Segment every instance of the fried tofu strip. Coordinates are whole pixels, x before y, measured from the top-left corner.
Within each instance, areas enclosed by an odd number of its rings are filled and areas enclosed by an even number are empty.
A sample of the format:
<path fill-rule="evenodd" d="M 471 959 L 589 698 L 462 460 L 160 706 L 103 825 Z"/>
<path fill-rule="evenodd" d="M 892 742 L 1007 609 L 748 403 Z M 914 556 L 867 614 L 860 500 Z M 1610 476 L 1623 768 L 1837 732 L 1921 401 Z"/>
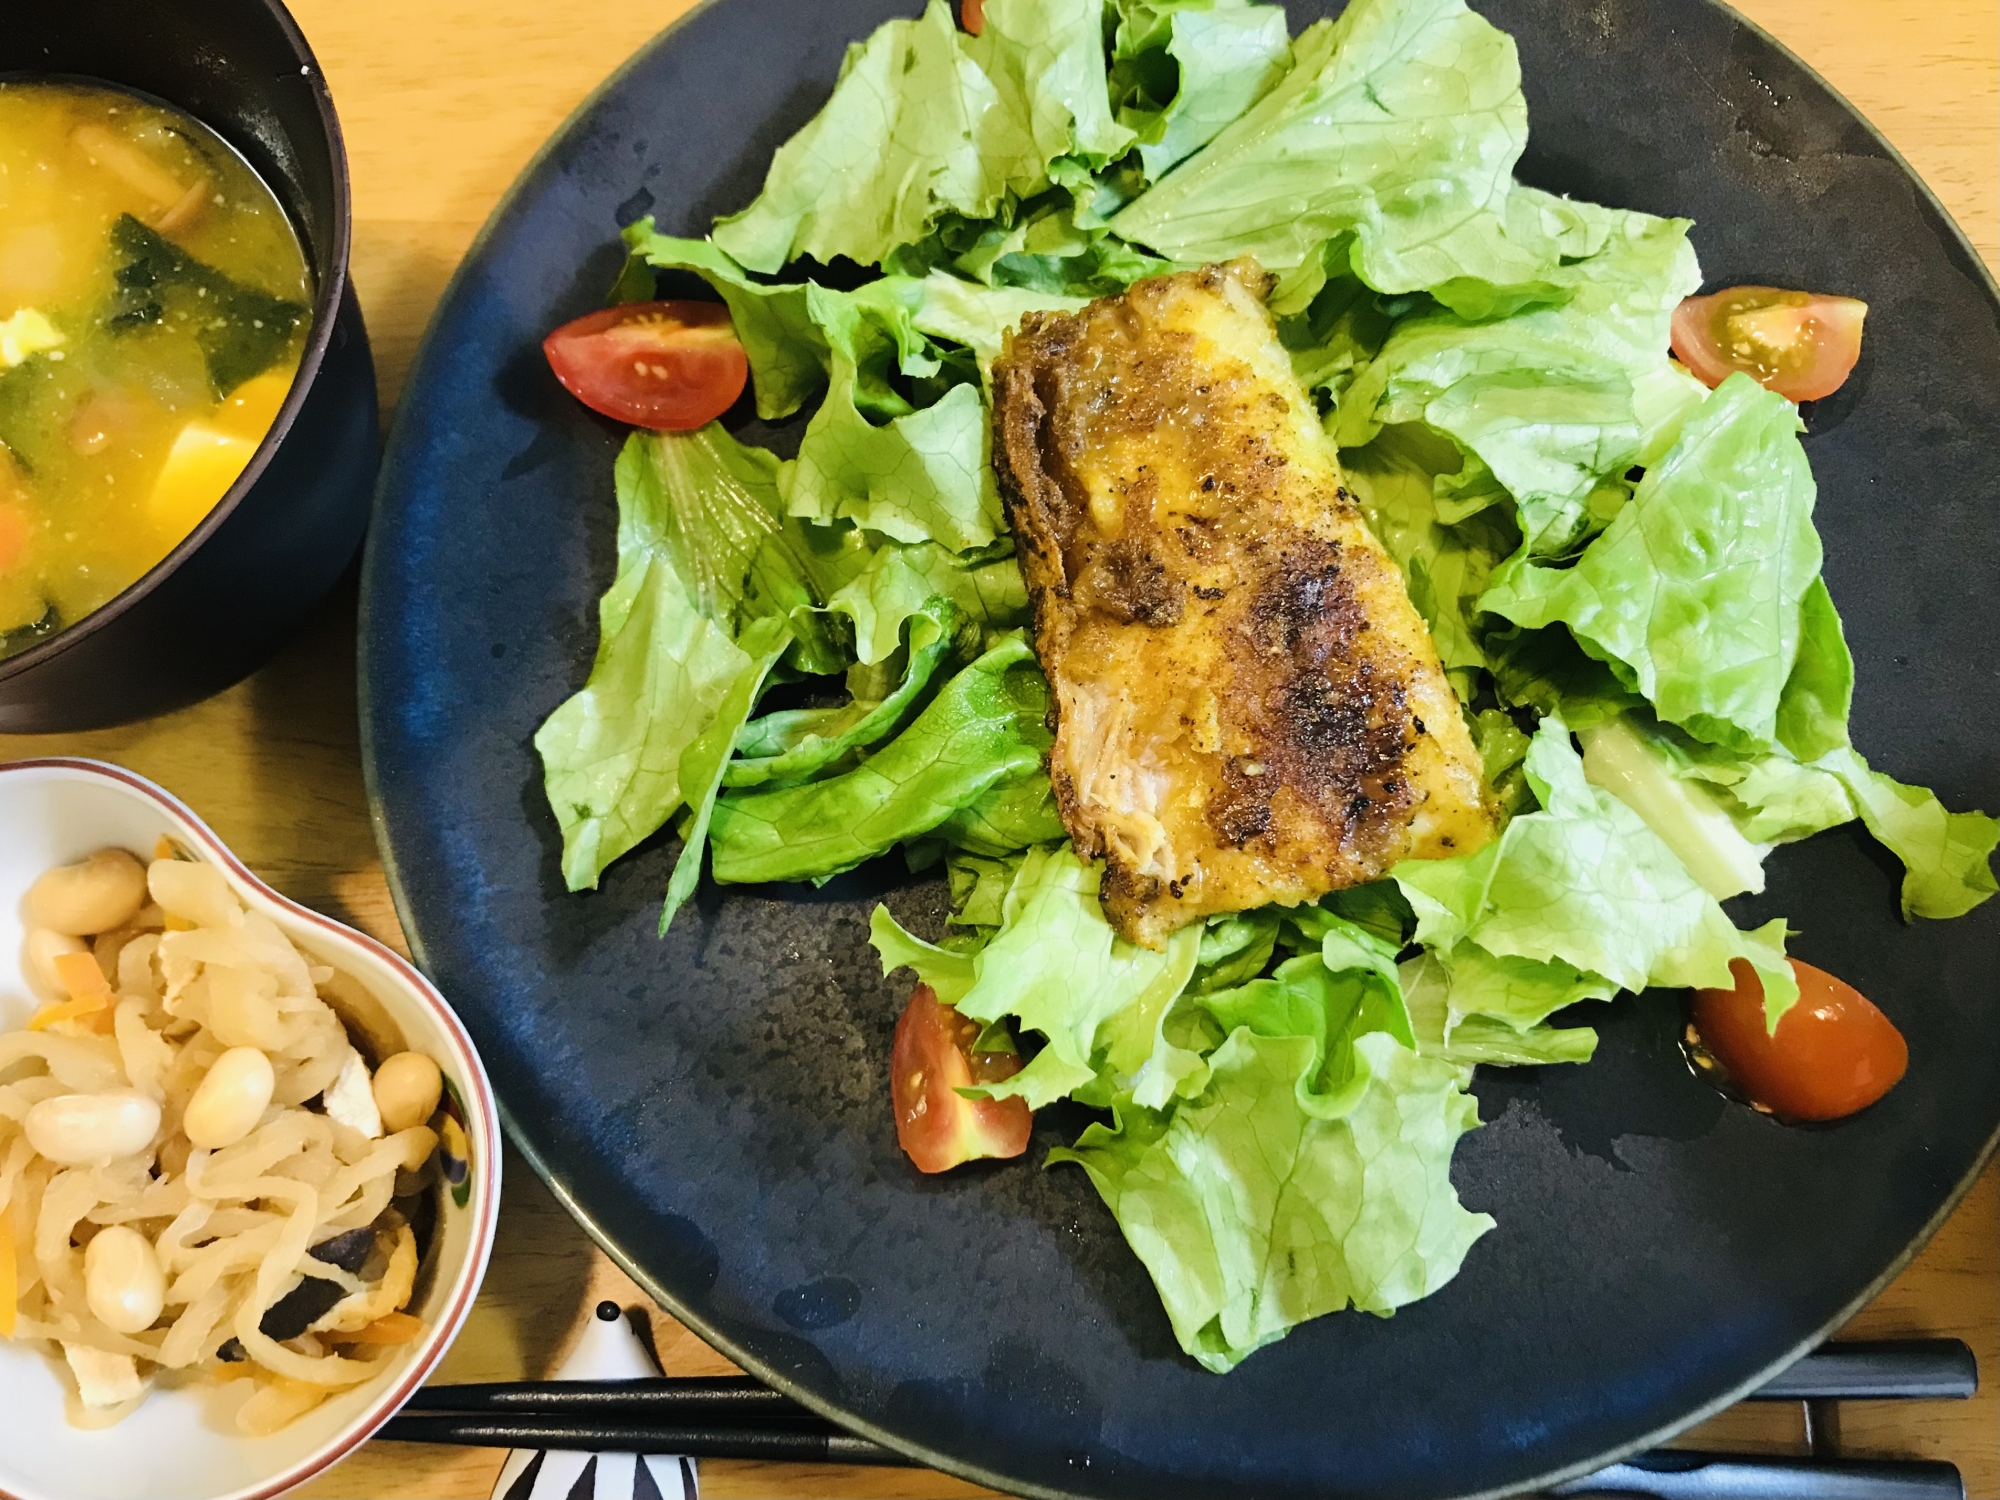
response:
<path fill-rule="evenodd" d="M 1080 855 L 1106 860 L 1103 905 L 1121 935 L 1152 948 L 1206 915 L 1303 901 L 1378 877 L 1399 859 L 1470 853 L 1491 839 L 1495 825 L 1474 745 L 1425 625 L 1343 484 L 1336 454 L 1263 306 L 1269 278 L 1241 262 L 1142 281 L 1075 314 L 1030 314 L 995 368 L 995 461 L 1034 606 L 1037 655 L 1053 687 L 1056 736 L 1050 771 L 1062 818 Z"/>

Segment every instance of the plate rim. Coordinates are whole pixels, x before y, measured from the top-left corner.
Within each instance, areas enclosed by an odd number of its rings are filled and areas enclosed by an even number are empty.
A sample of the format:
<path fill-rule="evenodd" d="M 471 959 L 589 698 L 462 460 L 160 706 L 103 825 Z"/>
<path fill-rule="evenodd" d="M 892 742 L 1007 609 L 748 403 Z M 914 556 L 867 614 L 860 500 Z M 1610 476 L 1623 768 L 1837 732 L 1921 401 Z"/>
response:
<path fill-rule="evenodd" d="M 586 94 L 541 143 L 502 193 L 452 270 L 407 366 L 375 484 L 360 571 L 356 627 L 356 697 L 362 768 L 369 818 L 393 905 L 414 962 L 429 976 L 426 945 L 412 913 L 382 793 L 369 658 L 380 517 L 390 508 L 408 441 L 407 418 L 437 349 L 444 315 L 533 178 L 607 95 L 694 21 L 732 0 L 700 0 L 648 38 Z M 1086 1492 L 1053 1488 L 1001 1474 L 926 1445 L 903 1439 L 821 1397 L 760 1358 L 673 1295 L 585 1209 L 519 1124 L 497 1086 L 493 1091 L 506 1140 L 587 1236 L 659 1306 L 746 1372 L 830 1420 L 894 1452 L 956 1477 L 1035 1500 L 1092 1500 Z M 1822 1343 L 1874 1299 L 1912 1263 L 1961 1204 L 2000 1149 L 2000 1124 L 1996 1126 L 1933 1215 L 1884 1270 L 1806 1339 L 1738 1385 L 1676 1420 L 1582 1461 L 1495 1488 L 1465 1491 L 1439 1500 L 1503 1500 L 1565 1484 L 1658 1446 L 1739 1402 Z M 1977 285 L 2000 312 L 2000 280 L 1929 183 L 1876 124 L 1821 73 L 1769 30 L 1724 0 L 1664 0 L 1704 8 L 1760 41 L 1822 89 L 1900 172 L 1972 270 Z"/>

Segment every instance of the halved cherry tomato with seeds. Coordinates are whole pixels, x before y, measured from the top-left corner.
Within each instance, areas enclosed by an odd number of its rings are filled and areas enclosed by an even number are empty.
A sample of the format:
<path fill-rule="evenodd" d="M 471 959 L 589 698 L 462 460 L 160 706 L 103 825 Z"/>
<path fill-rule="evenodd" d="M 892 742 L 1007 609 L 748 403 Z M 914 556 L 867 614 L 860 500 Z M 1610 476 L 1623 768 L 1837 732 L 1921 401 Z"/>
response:
<path fill-rule="evenodd" d="M 1701 381 L 1713 389 L 1738 370 L 1796 403 L 1820 399 L 1840 388 L 1858 361 L 1867 304 L 1857 299 L 1758 286 L 1743 286 L 1682 300 L 1671 322 L 1671 342 L 1675 355 Z"/>
<path fill-rule="evenodd" d="M 981 1026 L 938 1000 L 930 987 L 919 984 L 896 1028 L 891 1053 L 892 1094 L 899 1144 L 920 1171 L 934 1174 L 973 1159 L 1017 1157 L 1026 1150 L 1032 1123 L 1032 1114 L 1021 1098 L 997 1100 L 968 1099 L 957 1089 L 998 1082 L 1017 1073 L 1023 1064 L 1015 1052 L 973 1051 Z"/>
<path fill-rule="evenodd" d="M 610 307 L 563 325 L 543 341 L 544 352 L 560 383 L 585 404 L 607 416 L 652 430 L 690 431 L 725 413 L 741 394 L 748 379 L 748 360 L 724 306 L 694 301 L 658 301 Z"/>
<path fill-rule="evenodd" d="M 1875 1103 L 1905 1074 L 1908 1046 L 1897 1028 L 1878 1008 L 1845 982 L 1806 963 L 1789 960 L 1800 987 L 1799 1000 L 1781 1017 L 1774 1032 L 1766 1027 L 1762 981 L 1748 962 L 1739 958 L 1730 965 L 1735 988 L 1696 990 L 1693 1021 L 1701 1043 L 1748 1099 L 1790 1119 L 1820 1121 L 1845 1117 Z"/>

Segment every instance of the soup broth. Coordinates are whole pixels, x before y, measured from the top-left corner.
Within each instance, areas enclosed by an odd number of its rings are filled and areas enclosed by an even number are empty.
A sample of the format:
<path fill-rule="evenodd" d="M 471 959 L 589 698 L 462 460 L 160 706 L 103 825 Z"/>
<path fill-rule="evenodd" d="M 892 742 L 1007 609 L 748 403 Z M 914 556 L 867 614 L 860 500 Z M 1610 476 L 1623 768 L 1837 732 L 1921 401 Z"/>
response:
<path fill-rule="evenodd" d="M 248 463 L 286 396 L 301 359 L 312 292 L 310 273 L 293 228 L 271 191 L 227 144 L 192 117 L 106 86 L 64 82 L 0 81 L 0 658 L 17 652 L 90 613 L 139 579 L 202 522 Z"/>

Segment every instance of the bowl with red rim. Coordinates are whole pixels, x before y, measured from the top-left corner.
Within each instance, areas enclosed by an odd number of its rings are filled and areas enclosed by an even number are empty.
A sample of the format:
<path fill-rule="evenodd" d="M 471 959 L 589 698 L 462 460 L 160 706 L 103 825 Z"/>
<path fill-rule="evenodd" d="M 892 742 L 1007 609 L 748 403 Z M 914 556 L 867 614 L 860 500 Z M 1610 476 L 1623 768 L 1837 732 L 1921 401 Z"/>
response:
<path fill-rule="evenodd" d="M 233 1423 L 243 1382 L 158 1385 L 139 1408 L 110 1428 L 84 1431 L 65 1422 L 65 1377 L 39 1345 L 0 1339 L 0 1500 L 257 1500 L 289 1490 L 336 1463 L 390 1417 L 436 1366 L 472 1307 L 493 1242 L 500 1194 L 500 1128 L 490 1084 L 473 1044 L 445 999 L 413 965 L 377 941 L 286 898 L 261 881 L 190 810 L 165 790 L 120 767 L 82 760 L 52 759 L 0 764 L 0 1032 L 17 1030 L 47 998 L 23 970 L 24 896 L 41 872 L 113 845 L 149 855 L 163 838 L 180 854 L 216 866 L 245 906 L 268 915 L 309 959 L 351 975 L 364 995 L 337 1004 L 354 1042 L 376 1061 L 392 1050 L 419 1050 L 439 1063 L 445 1082 L 439 1129 L 442 1171 L 435 1219 L 408 1310 L 424 1322 L 423 1334 L 390 1357 L 382 1374 L 336 1395 L 268 1437 L 244 1437 Z"/>

